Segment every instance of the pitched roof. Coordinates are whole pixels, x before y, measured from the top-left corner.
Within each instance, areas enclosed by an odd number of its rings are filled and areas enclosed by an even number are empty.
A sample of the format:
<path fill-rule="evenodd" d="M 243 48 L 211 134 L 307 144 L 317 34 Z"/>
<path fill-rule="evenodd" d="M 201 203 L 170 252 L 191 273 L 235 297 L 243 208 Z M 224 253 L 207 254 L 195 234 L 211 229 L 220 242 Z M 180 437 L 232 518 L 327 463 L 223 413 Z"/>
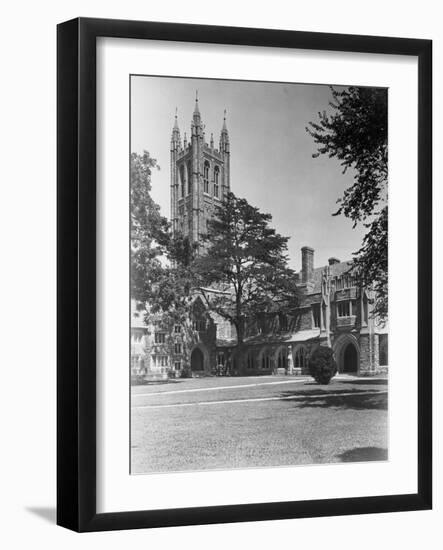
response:
<path fill-rule="evenodd" d="M 316 329 L 302 330 L 291 333 L 281 334 L 276 333 L 261 334 L 251 337 L 245 339 L 245 344 L 252 345 L 281 343 L 281 344 L 307 341 L 316 338 L 320 335 L 320 328 L 314 328 Z"/>
<path fill-rule="evenodd" d="M 322 275 L 325 269 L 325 267 L 329 267 L 331 277 L 338 277 L 344 274 L 350 270 L 352 266 L 352 261 L 347 261 L 343 262 L 335 263 L 331 265 L 314 268 L 312 282 L 314 283 L 314 287 L 310 293 L 315 294 L 321 292 Z"/>

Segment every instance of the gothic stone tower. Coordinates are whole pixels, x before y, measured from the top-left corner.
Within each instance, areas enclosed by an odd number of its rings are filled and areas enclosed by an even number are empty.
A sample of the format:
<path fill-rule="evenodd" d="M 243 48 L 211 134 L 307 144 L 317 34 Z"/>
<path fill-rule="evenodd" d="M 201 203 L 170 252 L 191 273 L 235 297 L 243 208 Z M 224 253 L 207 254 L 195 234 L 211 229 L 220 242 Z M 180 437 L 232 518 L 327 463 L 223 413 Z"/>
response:
<path fill-rule="evenodd" d="M 222 203 L 230 189 L 230 153 L 229 138 L 226 123 L 226 113 L 223 121 L 218 150 L 214 146 L 213 134 L 208 145 L 205 139 L 205 128 L 201 118 L 197 96 L 191 126 L 191 139 L 188 144 L 186 132 L 182 143 L 176 115 L 171 140 L 171 220 L 174 233 L 179 233 L 190 238 L 191 243 L 199 243 L 201 235 L 206 232 L 207 222 L 213 215 L 215 205 Z"/>

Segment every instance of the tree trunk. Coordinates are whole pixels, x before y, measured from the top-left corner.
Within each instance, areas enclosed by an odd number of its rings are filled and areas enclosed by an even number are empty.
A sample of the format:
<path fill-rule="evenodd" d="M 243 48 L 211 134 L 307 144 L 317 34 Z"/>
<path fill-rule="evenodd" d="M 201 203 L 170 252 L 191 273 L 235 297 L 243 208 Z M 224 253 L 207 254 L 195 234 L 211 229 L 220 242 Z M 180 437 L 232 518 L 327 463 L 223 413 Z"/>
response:
<path fill-rule="evenodd" d="M 245 370 L 244 367 L 244 353 L 243 355 L 244 347 L 244 341 L 245 323 L 243 317 L 239 315 L 238 321 L 236 325 L 237 333 L 237 344 L 236 348 L 237 370 L 238 374 L 243 375 Z"/>

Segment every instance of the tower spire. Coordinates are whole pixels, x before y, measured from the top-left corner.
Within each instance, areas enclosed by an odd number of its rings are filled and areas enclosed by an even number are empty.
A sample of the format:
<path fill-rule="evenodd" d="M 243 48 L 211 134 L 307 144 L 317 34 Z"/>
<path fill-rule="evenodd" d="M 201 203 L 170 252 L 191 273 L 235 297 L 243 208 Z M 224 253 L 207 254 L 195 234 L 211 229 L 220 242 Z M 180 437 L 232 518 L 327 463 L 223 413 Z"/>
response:
<path fill-rule="evenodd" d="M 226 118 L 227 111 L 225 108 L 224 110 L 224 114 L 222 130 L 225 130 L 227 133 Z"/>
<path fill-rule="evenodd" d="M 178 129 L 178 119 L 177 121 L 178 114 L 178 110 L 176 106 L 175 110 L 175 114 L 174 129 Z"/>
<path fill-rule="evenodd" d="M 226 116 L 227 112 L 225 108 L 224 113 L 224 115 L 222 128 L 220 136 L 220 150 L 223 151 L 229 151 L 229 136 L 226 123 Z"/>
<path fill-rule="evenodd" d="M 198 97 L 198 90 L 196 90 L 195 103 L 191 127 L 192 125 L 192 132 L 193 134 L 202 136 L 203 134 L 202 130 L 203 125 L 202 125 L 200 112 L 199 108 Z"/>
<path fill-rule="evenodd" d="M 200 118 L 200 113 L 198 99 L 198 90 L 196 90 L 195 104 L 193 116 L 194 120 L 198 118 L 199 120 Z"/>
<path fill-rule="evenodd" d="M 173 127 L 171 140 L 174 142 L 179 143 L 180 141 L 180 132 L 178 124 L 178 111 L 176 106 L 175 111 L 174 123 Z"/>

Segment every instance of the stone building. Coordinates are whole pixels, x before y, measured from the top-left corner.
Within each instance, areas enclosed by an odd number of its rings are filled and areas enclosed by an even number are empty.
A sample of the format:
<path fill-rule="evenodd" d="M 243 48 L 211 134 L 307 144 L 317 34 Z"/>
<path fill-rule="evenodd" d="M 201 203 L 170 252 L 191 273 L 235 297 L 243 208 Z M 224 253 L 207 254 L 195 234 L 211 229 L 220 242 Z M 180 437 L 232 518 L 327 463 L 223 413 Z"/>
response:
<path fill-rule="evenodd" d="M 373 295 L 370 290 L 358 287 L 352 273 L 352 263 L 330 258 L 327 266 L 315 267 L 315 251 L 306 245 L 301 251 L 301 270 L 296 276 L 301 298 L 299 307 L 294 315 L 271 314 L 248 324 L 241 358 L 237 349 L 235 327 L 206 307 L 206 301 L 202 299 L 203 289 L 196 290 L 190 304 L 189 319 L 180 324 L 168 321 L 166 316 L 154 316 L 149 324 L 144 323 L 144 315 L 137 312 L 134 303 L 132 309 L 131 340 L 131 372 L 134 377 L 198 376 L 215 374 L 250 375 L 281 373 L 298 375 L 306 373 L 310 354 L 319 344 L 332 347 L 340 372 L 362 375 L 373 375 L 388 369 L 388 342 L 387 327 L 379 324 L 372 314 Z M 173 230 L 188 236 L 191 242 L 199 243 L 199 235 L 205 232 L 207 221 L 213 214 L 214 205 L 223 201 L 230 188 L 230 147 L 225 115 L 217 150 L 214 146 L 213 134 L 207 144 L 197 98 L 191 125 L 191 141 L 181 140 L 176 116 L 171 139 L 171 214 Z M 216 289 L 204 289 L 204 293 L 221 291 Z"/>

